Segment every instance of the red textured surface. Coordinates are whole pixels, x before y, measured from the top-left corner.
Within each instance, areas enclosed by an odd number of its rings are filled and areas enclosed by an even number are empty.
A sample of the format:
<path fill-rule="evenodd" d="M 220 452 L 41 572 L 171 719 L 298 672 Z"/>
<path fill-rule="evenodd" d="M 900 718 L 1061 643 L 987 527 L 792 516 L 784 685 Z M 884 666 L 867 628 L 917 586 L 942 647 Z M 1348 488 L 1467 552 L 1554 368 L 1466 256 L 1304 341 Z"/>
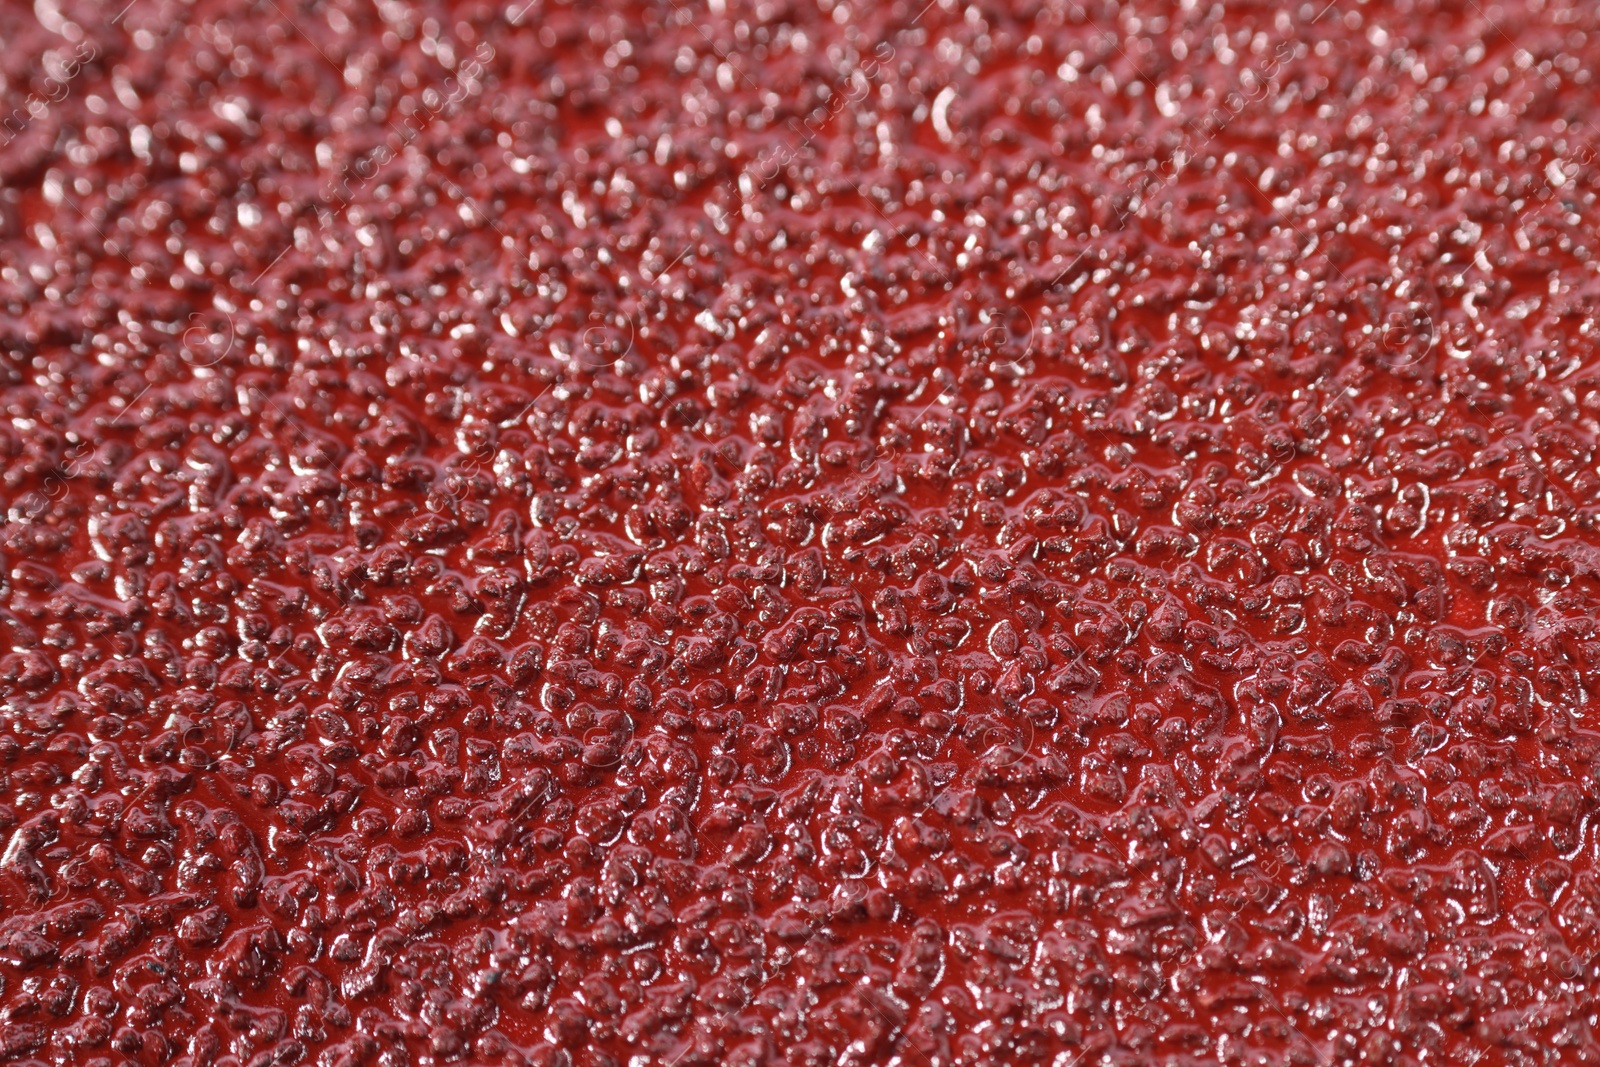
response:
<path fill-rule="evenodd" d="M 1592 1063 L 1600 899 L 1594 826 L 1597 504 L 1593 101 L 1598 12 L 1584 3 L 1030 4 L 441 5 L 137 0 L 126 10 L 0 2 L 0 332 L 4 525 L 0 598 L 0 1059 L 61 1064 L 411 1064 Z"/>

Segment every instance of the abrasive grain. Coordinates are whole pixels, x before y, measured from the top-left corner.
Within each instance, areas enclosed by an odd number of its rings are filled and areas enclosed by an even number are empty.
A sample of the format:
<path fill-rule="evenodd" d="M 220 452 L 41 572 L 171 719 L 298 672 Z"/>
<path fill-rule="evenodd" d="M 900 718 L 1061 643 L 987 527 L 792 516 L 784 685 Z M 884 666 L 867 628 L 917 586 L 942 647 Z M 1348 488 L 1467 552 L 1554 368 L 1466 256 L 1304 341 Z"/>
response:
<path fill-rule="evenodd" d="M 1596 876 L 1597 412 L 1594 89 L 1600 9 L 1580 3 L 782 3 L 365 3 L 0 1 L 0 74 L 0 1059 L 53 1064 L 1056 1064 L 1567 1064 L 1594 1061 L 1600 890 Z"/>

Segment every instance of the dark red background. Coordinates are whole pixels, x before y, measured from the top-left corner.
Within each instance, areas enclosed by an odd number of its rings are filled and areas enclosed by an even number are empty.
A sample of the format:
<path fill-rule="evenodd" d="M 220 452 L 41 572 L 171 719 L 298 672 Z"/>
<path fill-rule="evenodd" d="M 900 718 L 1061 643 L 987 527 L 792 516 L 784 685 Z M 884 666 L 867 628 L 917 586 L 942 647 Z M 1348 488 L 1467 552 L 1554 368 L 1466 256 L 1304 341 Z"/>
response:
<path fill-rule="evenodd" d="M 49 1063 L 326 1064 L 1580 1063 L 1593 1060 L 1600 884 L 1595 877 L 1596 441 L 1594 107 L 1600 12 L 1580 3 L 1032 4 L 441 5 L 137 0 L 121 13 L 0 3 L 0 438 L 6 514 L 0 559 L 0 1057 Z"/>

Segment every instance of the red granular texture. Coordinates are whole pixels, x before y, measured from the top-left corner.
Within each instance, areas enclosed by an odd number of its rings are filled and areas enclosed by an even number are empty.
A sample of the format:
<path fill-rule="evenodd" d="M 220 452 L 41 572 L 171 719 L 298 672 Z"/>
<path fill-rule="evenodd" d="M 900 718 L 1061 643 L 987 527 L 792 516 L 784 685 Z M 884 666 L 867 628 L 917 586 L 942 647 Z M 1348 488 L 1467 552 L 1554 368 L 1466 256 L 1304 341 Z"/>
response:
<path fill-rule="evenodd" d="M 1593 1063 L 1600 887 L 1596 874 L 1597 449 L 1595 94 L 1600 9 L 1585 3 L 885 3 L 430 4 L 135 0 L 128 9 L 3 0 L 0 65 L 0 457 L 0 1060 L 61 1064 L 622 1064 Z"/>

